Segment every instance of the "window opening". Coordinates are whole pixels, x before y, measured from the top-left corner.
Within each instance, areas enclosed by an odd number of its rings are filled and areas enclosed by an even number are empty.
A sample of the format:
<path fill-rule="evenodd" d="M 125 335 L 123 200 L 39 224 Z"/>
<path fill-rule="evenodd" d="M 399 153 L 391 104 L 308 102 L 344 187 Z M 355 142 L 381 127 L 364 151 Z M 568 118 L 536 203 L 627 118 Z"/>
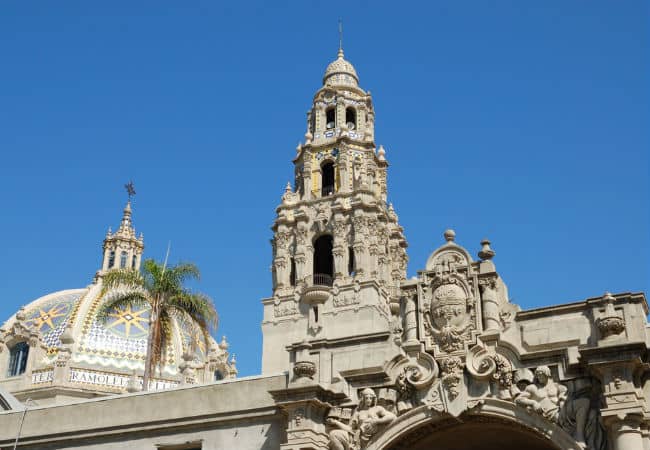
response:
<path fill-rule="evenodd" d="M 120 260 L 120 268 L 126 268 L 127 262 L 127 256 L 128 256 L 126 251 L 122 251 L 121 253 Z"/>
<path fill-rule="evenodd" d="M 334 269 L 332 247 L 333 249 L 333 239 L 331 235 L 323 235 L 314 242 L 313 277 L 313 285 L 319 285 L 332 286 Z"/>
<path fill-rule="evenodd" d="M 115 264 L 115 251 L 113 250 L 111 250 L 109 254 L 109 257 L 108 268 L 112 268 Z"/>
<path fill-rule="evenodd" d="M 25 342 L 20 342 L 11 347 L 10 354 L 8 372 L 9 377 L 17 376 L 23 374 L 26 370 L 29 351 L 29 345 Z"/>
<path fill-rule="evenodd" d="M 313 308 L 314 318 L 314 322 L 317 323 L 318 323 L 319 319 L 318 310 L 318 306 L 314 306 Z"/>
<path fill-rule="evenodd" d="M 352 247 L 349 247 L 348 252 L 348 273 L 350 276 L 354 276 L 356 272 L 356 264 L 354 250 Z"/>
<path fill-rule="evenodd" d="M 336 126 L 336 112 L 335 108 L 332 107 L 326 111 L 326 129 L 331 130 L 329 129 L 334 129 Z"/>
<path fill-rule="evenodd" d="M 136 261 L 137 263 L 136 255 L 133 255 L 132 260 L 132 268 L 135 269 L 136 267 Z"/>
<path fill-rule="evenodd" d="M 295 259 L 292 257 L 290 260 L 290 277 L 289 275 L 290 286 L 296 286 L 296 266 Z"/>
<path fill-rule="evenodd" d="M 321 166 L 321 180 L 322 178 L 321 194 L 323 197 L 328 196 L 333 194 L 335 190 L 335 183 L 334 164 L 331 162 L 327 162 Z"/>
<path fill-rule="evenodd" d="M 224 379 L 224 377 L 223 373 L 219 370 L 215 370 L 214 373 L 214 381 L 219 381 Z"/>
<path fill-rule="evenodd" d="M 347 126 L 349 130 L 355 130 L 356 128 L 356 111 L 352 108 L 347 108 L 346 111 L 346 126 Z"/>

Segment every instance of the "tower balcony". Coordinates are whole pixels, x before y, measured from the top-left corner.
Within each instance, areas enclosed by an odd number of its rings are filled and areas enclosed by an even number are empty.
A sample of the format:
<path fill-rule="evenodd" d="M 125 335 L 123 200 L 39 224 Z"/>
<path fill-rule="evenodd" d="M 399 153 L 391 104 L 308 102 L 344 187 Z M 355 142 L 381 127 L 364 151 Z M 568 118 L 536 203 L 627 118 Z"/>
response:
<path fill-rule="evenodd" d="M 308 286 L 302 293 L 302 300 L 308 304 L 322 304 L 330 297 L 333 284 L 333 277 L 328 274 L 317 273 L 306 279 Z"/>

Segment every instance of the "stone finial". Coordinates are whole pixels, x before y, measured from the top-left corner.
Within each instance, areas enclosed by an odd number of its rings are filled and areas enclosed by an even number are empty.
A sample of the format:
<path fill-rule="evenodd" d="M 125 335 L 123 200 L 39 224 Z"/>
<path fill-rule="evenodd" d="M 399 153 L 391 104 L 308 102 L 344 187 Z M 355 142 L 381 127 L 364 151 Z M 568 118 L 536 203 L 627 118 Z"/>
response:
<path fill-rule="evenodd" d="M 234 368 L 236 364 L 236 355 L 233 353 L 230 360 L 230 365 Z"/>
<path fill-rule="evenodd" d="M 298 155 L 301 151 L 302 149 L 302 145 L 299 141 L 296 148 L 296 152 Z M 306 135 L 305 137 L 307 137 Z"/>
<path fill-rule="evenodd" d="M 495 255 L 495 251 L 490 248 L 490 241 L 487 239 L 483 239 L 481 242 L 482 247 L 480 251 L 478 253 L 479 258 L 482 260 L 491 260 Z"/>
<path fill-rule="evenodd" d="M 221 343 L 220 341 L 219 347 L 221 350 L 226 351 L 229 347 L 229 345 L 226 339 L 226 337 L 224 334 L 222 337 Z"/>
<path fill-rule="evenodd" d="M 378 158 L 380 161 L 384 161 L 386 160 L 385 156 L 386 152 L 383 146 L 384 145 L 380 145 L 378 152 Z"/>
<path fill-rule="evenodd" d="M 16 320 L 18 321 L 22 321 L 26 320 L 26 313 L 25 306 L 23 305 L 16 314 Z"/>
<path fill-rule="evenodd" d="M 452 229 L 446 229 L 444 233 L 444 237 L 447 242 L 454 242 L 456 234 L 454 230 Z"/>
<path fill-rule="evenodd" d="M 304 136 L 305 138 L 305 142 L 306 144 L 310 144 L 312 141 L 313 137 L 312 133 L 308 131 L 309 132 L 306 132 Z"/>
<path fill-rule="evenodd" d="M 615 338 L 625 331 L 625 326 L 626 326 L 624 318 L 617 313 L 614 307 L 615 298 L 611 293 L 607 292 L 603 295 L 603 299 L 606 303 L 605 309 L 604 313 L 597 318 L 596 323 L 601 335 L 601 339 Z"/>

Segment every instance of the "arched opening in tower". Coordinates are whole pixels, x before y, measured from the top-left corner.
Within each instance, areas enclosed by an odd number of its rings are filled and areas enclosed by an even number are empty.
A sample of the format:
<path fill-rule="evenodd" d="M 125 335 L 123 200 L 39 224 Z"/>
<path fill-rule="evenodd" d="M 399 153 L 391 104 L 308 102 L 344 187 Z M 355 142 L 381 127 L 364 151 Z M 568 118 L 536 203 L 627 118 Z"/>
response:
<path fill-rule="evenodd" d="M 348 107 L 346 110 L 346 126 L 347 126 L 349 130 L 355 130 L 356 128 L 357 121 L 356 120 L 356 112 L 354 108 Z"/>
<path fill-rule="evenodd" d="M 313 284 L 331 286 L 333 281 L 334 266 L 333 261 L 333 239 L 331 235 L 322 235 L 314 243 L 313 274 Z"/>
<path fill-rule="evenodd" d="M 335 192 L 335 179 L 334 164 L 331 162 L 327 162 L 321 166 L 322 181 L 321 192 L 323 197 L 331 195 Z"/>
<path fill-rule="evenodd" d="M 326 110 L 326 129 L 331 130 L 329 129 L 334 129 L 336 126 L 336 111 L 333 107 Z"/>

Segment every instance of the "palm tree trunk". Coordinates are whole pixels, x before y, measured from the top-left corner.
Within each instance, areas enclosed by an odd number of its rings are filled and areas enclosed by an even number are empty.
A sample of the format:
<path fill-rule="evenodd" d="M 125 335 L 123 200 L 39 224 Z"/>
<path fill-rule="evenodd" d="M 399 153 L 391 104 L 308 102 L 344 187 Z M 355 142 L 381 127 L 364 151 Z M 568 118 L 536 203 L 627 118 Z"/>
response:
<path fill-rule="evenodd" d="M 145 358 L 145 365 L 143 377 L 143 384 L 142 391 L 148 391 L 149 386 L 149 382 L 152 376 L 152 368 L 153 351 L 154 343 L 153 334 L 155 329 L 154 325 L 158 319 L 158 311 L 157 302 L 153 303 L 149 322 L 149 326 L 147 342 L 147 348 Z"/>

